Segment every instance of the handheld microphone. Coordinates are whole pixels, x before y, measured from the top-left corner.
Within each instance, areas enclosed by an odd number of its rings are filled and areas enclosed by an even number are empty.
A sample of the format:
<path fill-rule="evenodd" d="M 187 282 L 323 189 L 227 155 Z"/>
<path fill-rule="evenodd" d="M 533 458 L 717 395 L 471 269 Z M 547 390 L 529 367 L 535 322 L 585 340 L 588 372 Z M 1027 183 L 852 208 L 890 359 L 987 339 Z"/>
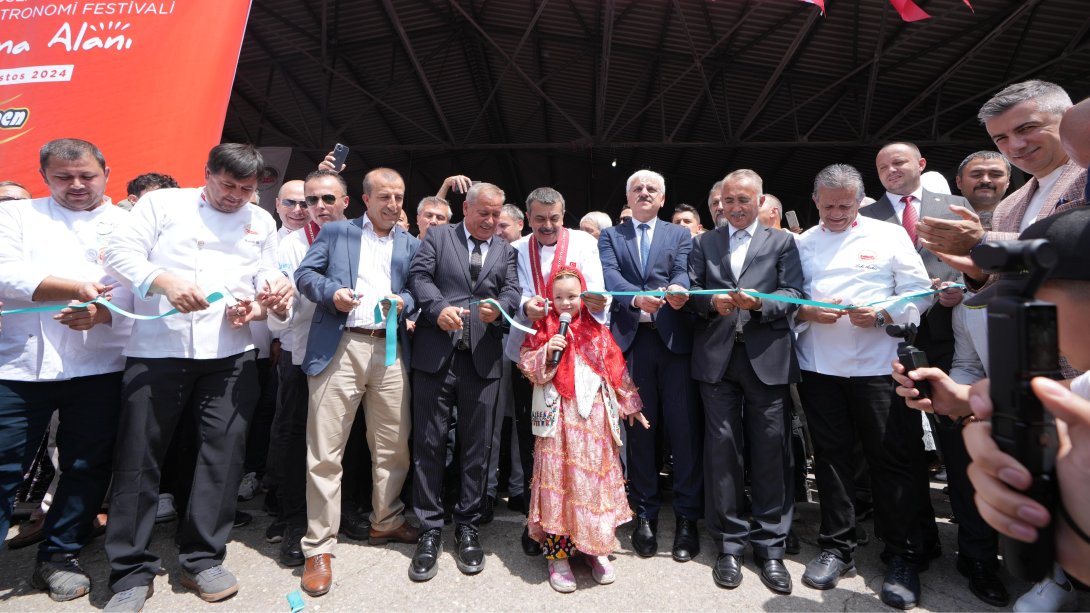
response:
<path fill-rule="evenodd" d="M 558 334 L 566 337 L 567 332 L 572 319 L 571 313 L 562 313 L 560 316 L 560 324 Z M 550 359 L 550 364 L 554 365 L 558 364 L 561 359 L 564 350 L 554 350 Z"/>

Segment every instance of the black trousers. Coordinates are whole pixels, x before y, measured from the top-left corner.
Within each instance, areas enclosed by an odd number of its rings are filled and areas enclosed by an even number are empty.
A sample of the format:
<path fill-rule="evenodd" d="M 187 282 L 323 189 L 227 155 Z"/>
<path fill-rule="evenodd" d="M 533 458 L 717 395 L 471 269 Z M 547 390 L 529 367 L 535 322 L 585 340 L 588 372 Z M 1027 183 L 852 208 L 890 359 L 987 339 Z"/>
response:
<path fill-rule="evenodd" d="M 271 440 L 271 428 L 276 412 L 278 389 L 278 369 L 269 358 L 261 358 L 257 360 L 258 383 L 260 392 L 250 424 L 246 445 L 246 456 L 244 462 L 244 472 L 255 472 L 269 487 L 277 487 L 279 478 L 276 469 L 269 466 L 267 462 Z"/>
<path fill-rule="evenodd" d="M 715 384 L 700 382 L 705 417 L 704 464 L 707 526 L 721 553 L 742 556 L 747 542 L 752 544 L 755 554 L 764 559 L 783 559 L 787 534 L 791 526 L 794 508 L 793 475 L 790 420 L 787 404 L 789 385 L 766 386 L 757 376 L 743 347 L 736 345 L 728 364 L 723 380 Z M 749 520 L 739 515 L 744 502 L 744 441 L 749 445 L 748 452 L 751 464 L 752 516 L 758 526 L 751 533 Z"/>
<path fill-rule="evenodd" d="M 478 526 L 487 485 L 487 474 L 493 437 L 500 378 L 484 379 L 477 374 L 470 351 L 455 350 L 447 364 L 436 373 L 428 373 L 418 370 L 413 372 L 413 425 L 414 475 L 413 506 L 422 531 L 443 527 L 443 510 L 441 496 L 450 418 L 457 406 L 457 445 L 461 480 L 458 498 L 453 511 L 454 522 Z"/>
<path fill-rule="evenodd" d="M 114 463 L 111 505 L 105 548 L 111 566 L 110 587 L 115 592 L 152 584 L 161 561 L 149 548 L 156 512 L 162 463 L 174 431 L 182 419 L 194 422 L 197 432 L 197 461 L 192 476 L 191 496 L 180 516 L 177 538 L 180 565 L 187 573 L 196 574 L 222 563 L 235 514 L 238 488 L 242 473 L 248 424 L 259 395 L 255 350 L 229 357 L 204 360 L 172 358 L 128 358 L 123 378 L 122 405 Z"/>
<path fill-rule="evenodd" d="M 280 519 L 302 528 L 306 524 L 306 428 L 308 413 L 308 387 L 307 378 L 301 367 L 292 364 L 292 353 L 284 350 L 278 363 L 279 377 L 276 412 L 272 423 L 269 462 L 275 469 L 279 481 L 276 494 L 280 509 Z"/>
<path fill-rule="evenodd" d="M 877 528 L 885 543 L 884 557 L 901 554 L 912 562 L 922 562 L 924 551 L 921 522 L 917 520 L 927 499 L 926 478 L 916 474 L 923 468 L 922 428 L 919 412 L 907 409 L 893 392 L 894 382 L 890 376 L 840 377 L 804 371 L 799 388 L 814 446 L 816 475 L 819 492 L 821 519 L 819 547 L 834 551 L 845 560 L 850 559 L 855 546 L 855 492 L 853 451 L 856 441 L 861 441 L 871 474 Z"/>
<path fill-rule="evenodd" d="M 532 432 L 531 414 L 532 396 L 533 385 L 518 368 L 517 363 L 512 366 L 512 383 L 514 403 L 512 413 L 514 425 L 518 441 L 518 449 L 519 459 L 522 465 L 523 481 L 523 492 L 529 501 L 533 471 L 534 459 L 533 453 L 536 442 Z"/>
<path fill-rule="evenodd" d="M 673 472 L 674 510 L 676 515 L 695 521 L 704 515 L 703 486 L 703 419 L 695 397 L 697 393 L 690 372 L 691 355 L 676 354 L 668 350 L 656 330 L 641 326 L 625 357 L 629 371 L 643 401 L 643 413 L 651 425 L 650 430 L 637 423 L 633 426 L 625 425 L 628 475 L 630 483 L 630 503 L 639 518 L 657 519 L 661 503 L 658 478 L 661 457 L 657 452 L 656 436 L 665 428 L 665 438 L 669 440 L 673 456 Z"/>
<path fill-rule="evenodd" d="M 971 460 L 966 450 L 961 428 L 948 419 L 940 419 L 936 430 L 947 474 L 951 506 L 958 525 L 958 552 L 961 557 L 993 563 L 996 563 L 998 554 L 998 533 L 984 521 L 975 503 L 975 490 L 967 474 L 967 469 Z"/>

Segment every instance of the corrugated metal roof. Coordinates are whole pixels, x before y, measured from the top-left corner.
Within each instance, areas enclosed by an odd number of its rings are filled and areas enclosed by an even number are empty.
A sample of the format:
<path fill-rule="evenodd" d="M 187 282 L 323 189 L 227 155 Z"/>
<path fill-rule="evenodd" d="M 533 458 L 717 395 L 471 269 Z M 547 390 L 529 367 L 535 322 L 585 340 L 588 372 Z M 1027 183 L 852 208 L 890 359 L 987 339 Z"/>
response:
<path fill-rule="evenodd" d="M 962 156 L 990 144 L 974 115 L 987 96 L 1015 79 L 1044 78 L 1063 84 L 1076 99 L 1090 94 L 1090 18 L 1084 0 L 974 0 L 972 12 L 959 0 L 917 0 L 934 18 L 910 24 L 902 22 L 886 0 L 826 0 L 827 16 L 814 16 L 815 6 L 793 0 L 368 0 L 260 0 L 253 5 L 223 138 L 297 147 L 290 174 L 304 174 L 337 141 L 353 148 L 348 174 L 354 189 L 366 168 L 388 164 L 407 176 L 410 202 L 435 191 L 443 177 L 457 172 L 501 184 L 516 203 L 538 185 L 550 184 L 563 191 L 574 214 L 595 207 L 616 215 L 623 201 L 623 178 L 638 168 L 651 167 L 667 175 L 669 203 L 704 203 L 709 185 L 731 169 L 749 166 L 763 175 L 767 189 L 811 218 L 807 197 L 814 173 L 829 162 L 851 162 L 862 170 L 872 194 L 881 190 L 872 166 L 878 144 L 895 138 L 919 141 L 931 168 L 951 176 Z"/>

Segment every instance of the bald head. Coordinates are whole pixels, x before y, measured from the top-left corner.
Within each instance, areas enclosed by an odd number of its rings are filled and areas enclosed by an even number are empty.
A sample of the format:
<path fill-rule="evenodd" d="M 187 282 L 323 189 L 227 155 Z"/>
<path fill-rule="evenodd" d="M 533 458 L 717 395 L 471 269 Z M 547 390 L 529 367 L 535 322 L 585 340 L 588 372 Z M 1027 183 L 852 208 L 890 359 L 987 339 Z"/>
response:
<path fill-rule="evenodd" d="M 1082 168 L 1090 167 L 1090 98 L 1088 98 L 1068 109 L 1064 114 L 1060 126 L 1060 136 L 1063 147 L 1072 160 Z"/>
<path fill-rule="evenodd" d="M 310 220 L 305 205 L 304 180 L 292 180 L 284 183 L 279 190 L 275 205 L 277 214 L 281 221 L 282 225 L 290 231 L 296 230 L 304 226 Z"/>
<path fill-rule="evenodd" d="M 781 229 L 781 218 L 783 210 L 783 206 L 781 201 L 776 196 L 765 193 L 764 199 L 759 208 L 758 216 L 761 223 L 772 228 Z"/>

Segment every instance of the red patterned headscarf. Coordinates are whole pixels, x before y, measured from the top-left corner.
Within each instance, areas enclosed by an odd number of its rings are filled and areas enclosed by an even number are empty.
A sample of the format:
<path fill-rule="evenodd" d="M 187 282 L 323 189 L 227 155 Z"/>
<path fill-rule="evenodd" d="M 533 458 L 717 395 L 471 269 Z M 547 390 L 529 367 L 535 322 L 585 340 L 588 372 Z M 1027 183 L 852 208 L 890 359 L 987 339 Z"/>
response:
<path fill-rule="evenodd" d="M 615 389 L 621 389 L 626 369 L 624 357 L 609 331 L 592 316 L 584 304 L 581 309 L 578 317 L 573 318 L 567 334 L 568 345 L 557 368 L 553 383 L 560 395 L 569 399 L 575 398 L 574 356 L 576 351 L 587 365 Z M 549 339 L 558 333 L 560 325 L 558 312 L 551 308 L 546 316 L 534 324 L 536 334 L 527 336 L 523 346 L 533 349 L 537 349 L 547 344 Z M 578 269 L 570 265 L 560 267 L 550 281 L 550 288 L 557 278 L 574 277 L 578 279 L 583 293 L 587 290 L 585 279 Z"/>

